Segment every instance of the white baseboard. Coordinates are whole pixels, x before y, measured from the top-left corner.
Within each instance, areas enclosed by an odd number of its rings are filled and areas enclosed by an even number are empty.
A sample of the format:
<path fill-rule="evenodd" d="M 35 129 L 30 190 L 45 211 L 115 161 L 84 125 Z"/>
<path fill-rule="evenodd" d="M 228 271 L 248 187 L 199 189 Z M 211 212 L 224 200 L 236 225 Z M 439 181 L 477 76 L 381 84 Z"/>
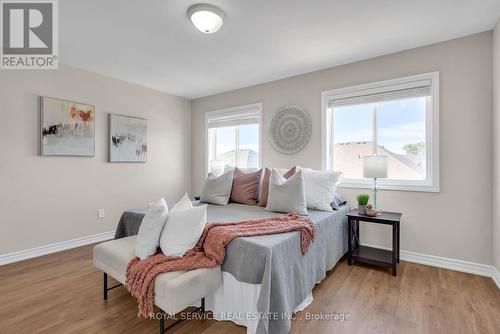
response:
<path fill-rule="evenodd" d="M 0 255 L 0 266 L 45 255 L 86 245 L 113 239 L 115 231 L 106 232 L 84 237 L 61 242 L 59 242 L 33 248 L 6 254 Z"/>
<path fill-rule="evenodd" d="M 476 263 L 465 261 L 430 255 L 409 251 L 401 250 L 401 260 L 441 268 L 462 272 L 483 276 L 489 277 L 493 279 L 499 289 L 500 289 L 500 275 L 498 271 L 494 266 Z M 366 246 L 388 250 L 391 248 L 368 244 L 362 244 Z"/>
<path fill-rule="evenodd" d="M 499 289 L 500 289 L 500 273 L 498 269 L 494 267 L 493 266 L 493 270 L 492 277 L 491 277 L 496 284 Z"/>

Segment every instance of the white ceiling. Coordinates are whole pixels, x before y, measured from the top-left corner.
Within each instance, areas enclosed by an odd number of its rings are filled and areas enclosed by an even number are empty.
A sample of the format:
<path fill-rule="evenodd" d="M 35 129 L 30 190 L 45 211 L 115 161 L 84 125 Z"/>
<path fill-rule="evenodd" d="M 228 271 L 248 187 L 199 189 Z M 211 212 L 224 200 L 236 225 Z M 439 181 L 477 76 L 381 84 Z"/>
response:
<path fill-rule="evenodd" d="M 185 97 L 196 98 L 291 76 L 476 33 L 491 30 L 500 14 L 500 0 L 228 0 L 201 0 L 218 6 L 226 12 L 226 23 L 217 34 L 204 35 L 193 27 L 186 14 L 188 7 L 198 2 L 191 0 L 64 0 L 59 2 L 60 32 L 60 58 L 63 63 Z"/>

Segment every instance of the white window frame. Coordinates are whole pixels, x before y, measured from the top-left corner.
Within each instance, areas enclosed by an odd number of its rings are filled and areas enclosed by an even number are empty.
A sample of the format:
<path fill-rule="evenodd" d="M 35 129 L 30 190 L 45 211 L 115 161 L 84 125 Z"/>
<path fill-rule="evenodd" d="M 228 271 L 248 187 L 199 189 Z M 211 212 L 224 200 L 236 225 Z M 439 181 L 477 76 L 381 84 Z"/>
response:
<path fill-rule="evenodd" d="M 333 162 L 334 157 L 329 157 L 328 136 L 331 136 L 330 129 L 330 124 L 328 124 L 328 107 L 331 101 L 337 99 L 372 94 L 382 93 L 396 89 L 403 89 L 415 86 L 416 82 L 427 80 L 431 81 L 430 91 L 431 91 L 428 101 L 426 119 L 426 173 L 427 179 L 422 181 L 412 180 L 378 179 L 377 185 L 379 189 L 408 191 L 439 192 L 439 72 L 432 72 L 423 74 L 411 76 L 390 80 L 325 91 L 321 92 L 321 152 L 322 168 L 326 169 L 330 168 L 329 160 Z M 373 179 L 365 179 L 345 178 L 339 185 L 340 187 L 351 188 L 371 188 L 373 185 Z"/>
<path fill-rule="evenodd" d="M 205 177 L 209 172 L 209 142 L 208 138 L 209 132 L 209 119 L 211 118 L 229 116 L 234 116 L 239 114 L 244 115 L 248 115 L 248 113 L 257 111 L 258 117 L 258 126 L 259 132 L 258 136 L 259 144 L 258 142 L 259 152 L 259 168 L 262 168 L 262 103 L 255 103 L 251 104 L 227 108 L 205 112 Z M 236 141 L 240 140 L 238 134 L 236 137 Z"/>

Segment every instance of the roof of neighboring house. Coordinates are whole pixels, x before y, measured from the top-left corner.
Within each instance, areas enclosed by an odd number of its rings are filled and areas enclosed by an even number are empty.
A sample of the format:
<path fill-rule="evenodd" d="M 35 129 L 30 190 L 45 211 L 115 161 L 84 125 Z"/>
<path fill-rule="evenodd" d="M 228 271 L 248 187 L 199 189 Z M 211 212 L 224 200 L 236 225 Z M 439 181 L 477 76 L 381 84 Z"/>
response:
<path fill-rule="evenodd" d="M 373 154 L 373 141 L 361 141 L 359 142 L 352 142 L 338 143 L 334 145 L 335 169 L 343 170 L 345 177 L 358 177 L 363 174 L 363 162 L 362 157 L 368 155 Z M 388 167 L 390 178 L 407 179 L 421 179 L 425 178 L 425 160 L 422 154 L 413 154 L 403 155 L 395 153 L 380 145 L 376 147 L 379 155 L 388 155 Z"/>
<path fill-rule="evenodd" d="M 257 154 L 254 150 L 248 149 L 240 149 L 238 152 L 238 161 L 237 166 L 251 166 L 257 163 Z M 221 154 L 217 155 L 217 160 L 220 160 L 233 163 L 234 165 L 236 157 L 235 150 L 230 150 L 232 151 L 225 152 Z"/>

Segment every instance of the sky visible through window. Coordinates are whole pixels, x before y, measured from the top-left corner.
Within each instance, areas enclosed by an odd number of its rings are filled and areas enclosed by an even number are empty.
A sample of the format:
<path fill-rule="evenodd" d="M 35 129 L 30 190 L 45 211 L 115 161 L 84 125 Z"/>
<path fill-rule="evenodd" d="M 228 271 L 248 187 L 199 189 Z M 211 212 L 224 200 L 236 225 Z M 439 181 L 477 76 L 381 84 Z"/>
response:
<path fill-rule="evenodd" d="M 223 128 L 218 128 L 216 129 L 217 133 L 217 153 L 219 154 L 227 152 L 235 149 L 235 127 L 221 127 Z"/>
<path fill-rule="evenodd" d="M 258 124 L 250 124 L 248 125 L 241 125 L 239 131 L 239 145 L 241 150 L 246 149 L 250 149 L 256 152 L 258 152 L 259 141 L 258 136 L 259 138 Z M 227 127 L 218 129 L 217 146 L 219 153 L 227 152 L 235 149 L 235 127 Z"/>
<path fill-rule="evenodd" d="M 254 152 L 258 152 L 259 141 L 258 134 L 259 136 L 258 125 L 256 124 L 248 124 L 250 125 L 245 125 L 241 126 L 239 131 L 240 137 L 239 142 L 240 140 L 240 149 L 250 149 L 256 151 Z"/>
<path fill-rule="evenodd" d="M 378 138 L 378 145 L 383 146 L 395 153 L 401 154 L 405 154 L 403 147 L 408 144 L 412 144 L 426 141 L 425 121 L 426 107 L 426 97 L 420 97 L 410 99 L 382 102 L 378 104 L 377 120 Z M 335 108 L 334 117 L 334 143 L 340 143 L 364 141 L 372 141 L 372 104 L 365 104 L 363 105 L 355 105 Z"/>

